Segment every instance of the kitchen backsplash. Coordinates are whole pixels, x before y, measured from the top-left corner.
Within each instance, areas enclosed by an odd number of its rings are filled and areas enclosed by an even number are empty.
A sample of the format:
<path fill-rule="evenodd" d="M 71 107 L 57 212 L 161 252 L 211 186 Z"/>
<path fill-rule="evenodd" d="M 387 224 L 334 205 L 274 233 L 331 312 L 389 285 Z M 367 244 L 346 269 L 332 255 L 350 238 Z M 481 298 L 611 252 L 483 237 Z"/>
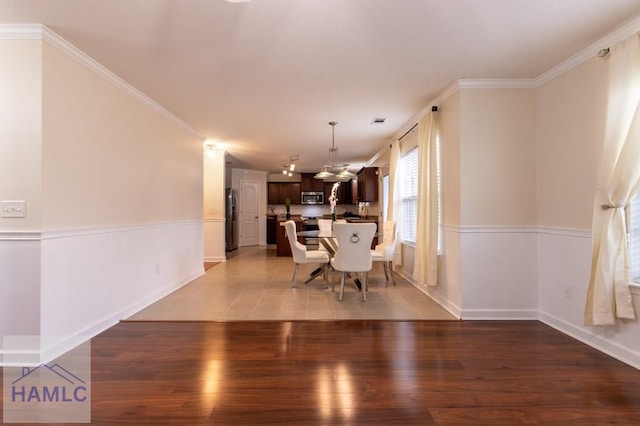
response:
<path fill-rule="evenodd" d="M 291 205 L 290 212 L 293 215 L 298 215 L 310 217 L 320 217 L 326 214 L 330 214 L 330 205 Z M 336 205 L 336 215 L 342 215 L 347 212 L 353 213 L 355 215 L 359 214 L 358 206 L 352 205 Z M 274 205 L 268 205 L 267 213 L 272 214 L 285 214 L 286 210 L 284 204 L 276 204 Z M 378 216 L 380 213 L 379 202 L 373 202 L 369 204 L 367 215 Z"/>

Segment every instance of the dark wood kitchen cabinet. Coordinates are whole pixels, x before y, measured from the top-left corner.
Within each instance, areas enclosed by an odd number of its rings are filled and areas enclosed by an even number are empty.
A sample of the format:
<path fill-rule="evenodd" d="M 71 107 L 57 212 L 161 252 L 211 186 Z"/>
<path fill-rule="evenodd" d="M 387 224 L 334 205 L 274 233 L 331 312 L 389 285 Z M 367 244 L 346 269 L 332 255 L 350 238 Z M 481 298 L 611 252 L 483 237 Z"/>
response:
<path fill-rule="evenodd" d="M 301 204 L 301 183 L 284 183 L 282 189 L 281 193 L 283 205 L 287 198 L 291 200 L 291 204 Z"/>
<path fill-rule="evenodd" d="M 275 183 L 268 183 L 267 188 L 267 198 L 268 204 L 281 204 L 280 189 L 280 188 L 279 184 Z"/>
<path fill-rule="evenodd" d="M 378 200 L 378 168 L 372 167 L 368 167 L 360 170 L 357 177 L 357 198 L 358 202 L 373 202 Z"/>
<path fill-rule="evenodd" d="M 338 188 L 337 193 L 338 200 L 337 204 L 343 205 L 344 204 L 354 204 L 352 196 L 352 181 L 348 181 L 346 182 L 341 182 Z M 333 182 L 324 182 L 324 204 L 329 204 L 329 196 L 330 198 Z"/>
<path fill-rule="evenodd" d="M 291 201 L 291 204 L 301 204 L 301 184 L 297 182 L 292 183 L 284 182 L 269 182 L 267 190 L 268 204 L 285 204 L 285 201 L 288 197 Z"/>
<path fill-rule="evenodd" d="M 278 224 L 276 215 L 267 215 L 266 227 L 267 235 L 267 244 L 276 244 L 277 240 L 277 228 Z"/>
<path fill-rule="evenodd" d="M 315 174 L 311 173 L 301 173 L 301 192 L 323 192 L 323 181 L 320 179 L 314 179 Z"/>

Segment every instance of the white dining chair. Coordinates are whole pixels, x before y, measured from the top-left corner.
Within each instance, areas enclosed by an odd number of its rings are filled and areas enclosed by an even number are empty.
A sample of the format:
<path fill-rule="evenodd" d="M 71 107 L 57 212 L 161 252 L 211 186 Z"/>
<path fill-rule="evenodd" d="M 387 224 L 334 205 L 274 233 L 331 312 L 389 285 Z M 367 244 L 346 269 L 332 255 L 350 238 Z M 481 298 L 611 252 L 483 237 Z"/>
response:
<path fill-rule="evenodd" d="M 293 260 L 295 264 L 294 272 L 292 280 L 292 287 L 295 288 L 300 265 L 303 264 L 318 264 L 320 268 L 323 268 L 323 275 L 326 282 L 326 267 L 329 262 L 329 256 L 326 251 L 314 250 L 307 250 L 306 246 L 300 243 L 297 239 L 295 222 L 291 220 L 284 222 L 286 234 L 291 248 Z"/>
<path fill-rule="evenodd" d="M 395 279 L 393 275 L 393 257 L 396 245 L 397 238 L 396 234 L 397 230 L 395 221 L 386 221 L 383 225 L 383 235 L 382 242 L 376 245 L 374 249 L 371 252 L 373 262 L 382 262 L 384 270 L 385 278 L 387 282 L 391 279 L 393 284 L 396 285 Z"/>
<path fill-rule="evenodd" d="M 363 273 L 363 278 L 360 291 L 362 292 L 363 301 L 366 301 L 367 283 L 367 274 L 372 267 L 371 244 L 376 231 L 376 223 L 333 223 L 333 234 L 337 239 L 338 249 L 335 255 L 331 260 L 331 266 L 336 271 L 341 272 L 341 284 L 339 300 L 342 301 L 344 295 L 345 273 Z M 333 282 L 332 291 L 334 290 L 335 284 Z"/>
<path fill-rule="evenodd" d="M 322 251 L 328 251 L 322 243 L 322 237 L 331 237 L 333 232 L 332 225 L 333 221 L 330 219 L 317 219 L 318 229 L 318 235 L 320 243 L 318 249 Z"/>
<path fill-rule="evenodd" d="M 331 236 L 332 234 L 332 225 L 333 221 L 330 219 L 319 219 L 317 220 L 319 231 L 319 236 Z"/>

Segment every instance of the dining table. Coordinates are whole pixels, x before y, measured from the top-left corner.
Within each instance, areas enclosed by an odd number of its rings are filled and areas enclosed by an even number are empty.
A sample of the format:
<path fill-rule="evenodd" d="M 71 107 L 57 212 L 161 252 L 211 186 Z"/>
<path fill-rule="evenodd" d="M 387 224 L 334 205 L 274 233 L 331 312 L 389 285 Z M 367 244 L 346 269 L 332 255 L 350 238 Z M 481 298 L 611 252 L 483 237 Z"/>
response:
<path fill-rule="evenodd" d="M 319 244 L 326 250 L 330 258 L 334 257 L 338 249 L 337 238 L 331 233 L 322 232 L 318 230 L 303 230 L 296 233 L 297 236 L 305 237 L 307 239 L 317 239 Z M 311 272 L 304 282 L 306 284 L 321 275 L 327 268 L 331 268 L 330 262 L 318 267 Z M 361 290 L 361 281 L 358 277 L 354 278 L 354 282 L 359 290 Z"/>
<path fill-rule="evenodd" d="M 337 246 L 335 237 L 332 235 L 321 234 L 319 230 L 303 230 L 296 233 L 297 236 L 304 237 L 307 243 L 311 240 L 318 240 L 318 245 L 322 245 L 328 252 L 330 259 L 334 256 L 337 251 Z M 317 268 L 313 270 L 305 280 L 304 283 L 307 284 L 319 276 L 328 268 L 330 268 L 330 261 L 329 263 L 321 265 Z"/>
<path fill-rule="evenodd" d="M 297 232 L 297 236 L 301 236 L 306 238 L 308 240 L 317 240 L 319 245 L 321 245 L 328 252 L 330 257 L 333 257 L 337 251 L 338 246 L 337 243 L 337 238 L 331 233 L 324 233 L 318 230 L 306 230 Z"/>

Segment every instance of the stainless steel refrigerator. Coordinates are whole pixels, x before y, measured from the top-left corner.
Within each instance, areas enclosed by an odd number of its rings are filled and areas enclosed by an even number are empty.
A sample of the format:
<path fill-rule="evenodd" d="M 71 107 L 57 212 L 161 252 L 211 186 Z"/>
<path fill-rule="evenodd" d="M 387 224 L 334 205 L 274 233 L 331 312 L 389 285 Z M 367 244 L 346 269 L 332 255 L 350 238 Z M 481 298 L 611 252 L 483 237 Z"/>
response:
<path fill-rule="evenodd" d="M 225 247 L 226 251 L 231 251 L 237 249 L 239 236 L 238 229 L 238 207 L 237 190 L 230 188 L 226 188 L 225 211 L 225 239 L 226 243 Z"/>

